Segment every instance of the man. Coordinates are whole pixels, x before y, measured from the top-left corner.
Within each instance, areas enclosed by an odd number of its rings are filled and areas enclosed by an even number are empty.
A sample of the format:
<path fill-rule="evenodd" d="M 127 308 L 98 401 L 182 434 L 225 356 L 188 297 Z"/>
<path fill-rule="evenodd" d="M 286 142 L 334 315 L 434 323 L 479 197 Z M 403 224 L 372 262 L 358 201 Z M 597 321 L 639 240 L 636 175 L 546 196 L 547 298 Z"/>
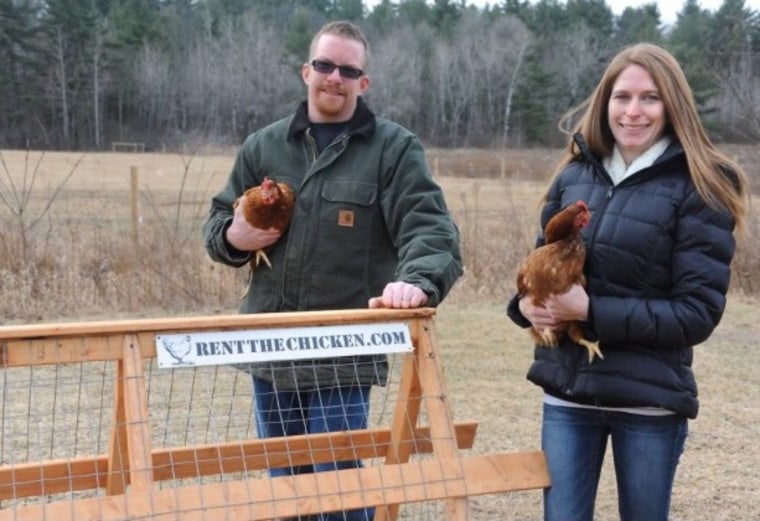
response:
<path fill-rule="evenodd" d="M 204 229 L 205 245 L 212 259 L 237 268 L 249 262 L 255 250 L 266 248 L 273 267 L 258 267 L 240 311 L 247 313 L 357 308 L 364 307 L 410 308 L 439 305 L 462 273 L 458 231 L 447 208 L 442 191 L 432 179 L 422 145 L 415 135 L 395 123 L 375 117 L 362 98 L 371 83 L 366 70 L 369 52 L 368 43 L 361 31 L 350 22 L 332 22 L 321 28 L 311 43 L 309 61 L 302 66 L 301 74 L 309 95 L 294 114 L 251 134 L 243 144 L 224 190 L 214 197 Z M 353 357 L 252 364 L 257 430 L 260 438 L 367 428 L 370 387 L 385 384 L 388 370 L 386 356 L 367 355 Z M 295 208 L 286 233 L 253 228 L 245 221 L 240 203 L 233 212 L 233 203 L 249 187 L 259 185 L 265 176 L 290 185 L 295 195 Z M 363 521 L 373 519 L 374 508 L 311 516 L 318 521 Z M 360 461 L 344 461 L 301 468 L 271 469 L 274 476 L 361 466 Z"/>

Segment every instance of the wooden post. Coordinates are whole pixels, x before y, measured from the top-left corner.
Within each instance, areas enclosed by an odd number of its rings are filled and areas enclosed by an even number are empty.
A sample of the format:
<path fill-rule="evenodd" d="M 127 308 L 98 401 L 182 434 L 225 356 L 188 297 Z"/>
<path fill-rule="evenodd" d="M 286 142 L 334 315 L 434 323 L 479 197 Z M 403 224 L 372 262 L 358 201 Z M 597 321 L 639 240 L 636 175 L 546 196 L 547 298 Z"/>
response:
<path fill-rule="evenodd" d="M 133 247 L 137 248 L 139 239 L 138 234 L 138 222 L 139 218 L 138 213 L 138 196 L 139 198 L 138 183 L 139 178 L 138 169 L 136 166 L 130 166 L 130 190 L 131 212 L 131 235 Z"/>
<path fill-rule="evenodd" d="M 418 374 L 430 423 L 430 431 L 434 454 L 440 459 L 450 459 L 456 462 L 447 477 L 447 486 L 454 488 L 460 483 L 465 491 L 467 488 L 466 475 L 456 447 L 453 417 L 445 385 L 440 352 L 435 336 L 432 317 L 418 321 L 410 325 L 418 330 L 417 338 L 419 338 L 415 353 L 418 364 Z M 469 514 L 469 501 L 467 496 L 452 494 L 445 502 L 446 519 L 450 521 L 467 521 Z"/>
<path fill-rule="evenodd" d="M 128 441 L 126 428 L 127 424 L 125 407 L 126 401 L 124 385 L 125 378 L 124 361 L 118 360 L 115 374 L 114 391 L 114 404 L 108 458 L 108 471 L 106 485 L 106 495 L 123 494 L 126 490 L 128 482 L 128 470 L 129 466 L 128 453 Z"/>
<path fill-rule="evenodd" d="M 422 395 L 417 367 L 417 361 L 416 356 L 407 356 L 404 363 L 401 374 L 400 385 L 396 407 L 391 428 L 391 438 L 385 460 L 385 465 L 393 465 L 408 462 L 413 448 L 414 428 L 419 418 L 421 409 Z M 398 518 L 400 503 L 377 506 L 374 521 L 394 521 Z M 419 342 L 417 335 L 419 331 L 415 329 L 412 333 L 415 345 Z"/>

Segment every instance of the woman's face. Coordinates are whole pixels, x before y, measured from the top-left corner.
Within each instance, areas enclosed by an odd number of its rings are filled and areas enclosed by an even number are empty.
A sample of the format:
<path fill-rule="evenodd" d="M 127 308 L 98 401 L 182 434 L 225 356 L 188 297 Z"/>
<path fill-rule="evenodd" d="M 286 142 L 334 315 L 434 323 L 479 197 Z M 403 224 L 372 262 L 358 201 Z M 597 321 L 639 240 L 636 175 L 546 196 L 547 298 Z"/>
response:
<path fill-rule="evenodd" d="M 648 149 L 662 137 L 666 124 L 666 111 L 658 90 L 651 76 L 644 68 L 632 64 L 623 70 L 614 83 L 608 105 L 608 123 L 620 151 L 626 163 L 629 164 Z"/>

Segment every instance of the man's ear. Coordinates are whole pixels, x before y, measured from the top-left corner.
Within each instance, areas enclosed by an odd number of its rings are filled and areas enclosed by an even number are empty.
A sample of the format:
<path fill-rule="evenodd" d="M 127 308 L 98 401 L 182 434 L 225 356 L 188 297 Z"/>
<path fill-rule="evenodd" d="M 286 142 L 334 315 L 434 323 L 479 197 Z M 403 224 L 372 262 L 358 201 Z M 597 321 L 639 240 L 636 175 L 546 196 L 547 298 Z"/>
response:
<path fill-rule="evenodd" d="M 302 70 L 301 72 L 303 82 L 308 85 L 309 76 L 311 71 L 311 67 L 308 63 L 304 63 L 302 66 Z"/>
<path fill-rule="evenodd" d="M 359 80 L 360 82 L 359 91 L 360 89 L 360 94 L 364 95 L 369 88 L 370 84 L 370 80 L 369 76 L 366 74 L 362 76 L 361 76 Z"/>

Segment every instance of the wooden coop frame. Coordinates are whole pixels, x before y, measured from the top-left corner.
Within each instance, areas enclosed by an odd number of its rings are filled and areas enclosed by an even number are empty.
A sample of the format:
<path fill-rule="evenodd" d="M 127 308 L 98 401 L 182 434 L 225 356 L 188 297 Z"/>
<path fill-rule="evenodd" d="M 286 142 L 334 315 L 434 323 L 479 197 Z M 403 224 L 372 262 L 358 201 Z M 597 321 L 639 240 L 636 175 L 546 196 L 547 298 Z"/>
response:
<path fill-rule="evenodd" d="M 401 310 L 349 310 L 62 323 L 0 327 L 0 368 L 96 361 L 115 362 L 114 398 L 108 454 L 0 466 L 0 521 L 39 520 L 77 520 L 173 519 L 192 520 L 219 519 L 268 520 L 325 511 L 376 506 L 375 521 L 392 521 L 398 518 L 400 506 L 406 503 L 442 500 L 449 521 L 468 520 L 470 496 L 543 488 L 549 485 L 548 471 L 542 451 L 463 456 L 459 450 L 472 448 L 478 423 L 453 421 L 443 377 L 441 356 L 434 332 L 433 308 Z M 376 323 L 401 320 L 408 323 L 414 349 L 403 357 L 396 405 L 389 428 L 153 449 L 151 441 L 143 361 L 156 356 L 156 334 Z M 313 475 L 256 478 L 159 489 L 154 485 L 162 480 L 203 476 L 249 469 L 267 469 L 278 465 L 271 459 L 285 449 L 289 452 L 288 463 L 315 462 L 344 450 L 356 457 L 383 459 L 385 464 L 319 473 L 318 484 Z M 86 490 L 106 491 L 104 496 L 39 502 L 3 508 L 3 500 L 68 493 Z M 425 461 L 410 461 L 414 452 L 428 452 Z M 418 425 L 424 406 L 428 425 Z"/>

